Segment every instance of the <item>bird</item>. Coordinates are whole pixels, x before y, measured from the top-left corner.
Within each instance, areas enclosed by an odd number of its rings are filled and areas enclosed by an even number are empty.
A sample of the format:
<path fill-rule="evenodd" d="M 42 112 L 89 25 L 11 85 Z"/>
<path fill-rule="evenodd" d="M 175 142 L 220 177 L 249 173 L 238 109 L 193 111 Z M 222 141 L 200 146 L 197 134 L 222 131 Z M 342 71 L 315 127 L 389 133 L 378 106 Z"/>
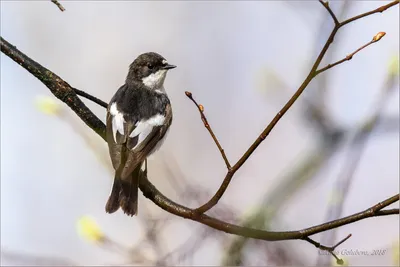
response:
<path fill-rule="evenodd" d="M 157 151 L 164 141 L 172 121 L 172 110 L 169 98 L 164 87 L 164 82 L 168 71 L 176 67 L 172 65 L 160 54 L 153 52 L 148 52 L 140 55 L 130 64 L 128 73 L 124 84 L 119 88 L 110 101 L 107 108 L 106 123 L 106 136 L 111 160 L 115 173 L 113 185 L 105 207 L 106 213 L 115 213 L 120 207 L 127 216 L 137 215 L 138 209 L 138 197 L 139 177 L 142 166 L 147 157 Z"/>

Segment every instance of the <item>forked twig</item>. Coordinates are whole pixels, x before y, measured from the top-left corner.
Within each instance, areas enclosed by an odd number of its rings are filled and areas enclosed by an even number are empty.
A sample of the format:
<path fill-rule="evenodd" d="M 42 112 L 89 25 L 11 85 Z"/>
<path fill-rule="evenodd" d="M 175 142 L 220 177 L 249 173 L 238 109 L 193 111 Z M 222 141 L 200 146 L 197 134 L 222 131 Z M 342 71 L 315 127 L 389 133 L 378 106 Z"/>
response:
<path fill-rule="evenodd" d="M 333 20 L 335 24 L 335 25 L 339 25 L 339 22 L 336 16 L 332 10 L 329 5 L 329 1 L 323 2 L 325 1 L 319 0 L 320 3 L 326 8 Z"/>
<path fill-rule="evenodd" d="M 349 19 L 341 23 L 336 24 L 314 63 L 309 73 L 303 82 L 293 95 L 283 107 L 275 116 L 263 131 L 236 163 L 228 171 L 220 186 L 214 195 L 204 204 L 195 210 L 198 213 L 205 213 L 216 205 L 223 195 L 228 187 L 234 175 L 248 159 L 262 142 L 263 142 L 275 127 L 280 120 L 297 100 L 304 91 L 308 85 L 318 74 L 339 64 L 347 60 L 351 60 L 346 58 L 322 69 L 318 71 L 318 68 L 323 58 L 333 41 L 336 34 L 341 27 L 353 21 L 378 12 L 382 12 L 390 7 L 399 3 L 399 1 L 397 0 L 372 11 L 364 13 Z M 381 32 L 375 36 L 371 42 L 355 51 L 353 55 L 369 45 L 378 41 L 386 34 Z M 323 5 L 328 11 L 332 12 L 329 7 L 321 1 Z"/>
<path fill-rule="evenodd" d="M 371 41 L 360 47 L 356 50 L 353 52 L 349 54 L 344 58 L 334 63 L 329 64 L 326 66 L 316 71 L 316 75 L 317 75 L 323 72 L 340 64 L 346 61 L 348 61 L 352 59 L 355 54 L 356 54 L 370 45 L 379 41 L 386 33 L 384 32 L 380 32 L 376 34 Z"/>

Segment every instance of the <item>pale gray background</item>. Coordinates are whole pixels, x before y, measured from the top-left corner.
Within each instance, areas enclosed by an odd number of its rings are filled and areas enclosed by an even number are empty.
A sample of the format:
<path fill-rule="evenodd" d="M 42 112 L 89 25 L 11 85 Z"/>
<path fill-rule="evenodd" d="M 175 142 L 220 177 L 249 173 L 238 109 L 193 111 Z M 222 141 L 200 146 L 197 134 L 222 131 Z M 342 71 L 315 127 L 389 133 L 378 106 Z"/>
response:
<path fill-rule="evenodd" d="M 210 194 L 217 189 L 225 173 L 223 161 L 202 124 L 197 110 L 184 94 L 185 89 L 192 91 L 196 99 L 204 105 L 209 120 L 232 162 L 236 161 L 254 140 L 303 80 L 315 55 L 315 38 L 326 12 L 317 1 L 287 2 L 280 1 L 212 2 L 66 1 L 62 2 L 67 11 L 62 13 L 49 1 L 1 1 L 1 36 L 75 87 L 108 101 L 124 81 L 128 66 L 139 53 L 157 51 L 178 67 L 168 74 L 166 86 L 174 108 L 174 122 L 165 145 L 150 163 L 150 179 L 169 197 L 176 199 L 169 185 L 163 182 L 164 164 L 172 156 L 188 179 L 209 189 Z M 104 213 L 104 207 L 112 182 L 106 146 L 102 140 L 66 109 L 68 122 L 39 112 L 33 102 L 38 95 L 50 95 L 49 89 L 2 53 L 1 58 L 1 248 L 10 251 L 67 258 L 81 264 L 105 264 L 120 261 L 120 256 L 83 241 L 76 233 L 76 220 L 85 213 L 94 216 L 107 234 L 126 245 L 134 245 L 141 237 L 141 220 L 124 216 L 121 212 L 111 215 Z M 398 6 L 382 14 L 377 14 L 347 26 L 336 37 L 341 42 L 332 58 L 336 61 L 368 41 L 379 31 L 388 32 L 383 40 L 361 52 L 351 61 L 331 70 L 327 108 L 336 123 L 345 126 L 360 124 L 372 111 L 372 106 L 385 77 L 389 59 L 398 53 L 399 37 Z M 312 151 L 316 136 L 302 118 L 302 97 L 237 174 L 222 201 L 234 207 L 239 217 L 255 207 L 264 194 L 277 183 L 276 178 L 286 171 L 308 151 Z M 399 184 L 399 135 L 395 132 L 369 142 L 344 208 L 345 215 L 360 211 L 398 192 Z M 344 154 L 340 153 L 319 178 L 302 189 L 282 211 L 279 230 L 295 230 L 321 223 L 324 219 L 329 195 L 344 159 Z M 367 250 L 390 247 L 398 238 L 398 215 L 367 220 L 341 228 L 337 233 L 340 238 L 352 233 L 353 237 L 345 243 L 347 248 Z M 178 218 L 175 225 L 165 235 L 165 245 L 170 249 L 187 237 L 197 224 Z M 200 250 L 194 260 L 195 265 L 218 265 L 221 260 L 221 245 L 211 242 Z M 302 241 L 288 241 L 299 253 L 305 253 L 303 261 L 314 264 L 319 251 Z M 351 6 L 348 17 L 381 6 L 386 1 L 359 1 Z M 381 258 L 355 257 L 353 264 L 392 264 L 391 254 Z M 140 217 L 151 216 L 144 210 L 161 211 L 144 197 L 140 197 Z M 283 91 L 272 81 L 260 82 L 272 72 L 283 81 L 291 91 Z M 387 114 L 398 114 L 398 91 L 384 109 Z M 105 110 L 89 102 L 89 106 L 104 121 Z M 93 141 L 96 151 L 91 150 L 78 132 L 82 132 Z M 106 160 L 108 167 L 100 162 L 95 154 Z"/>

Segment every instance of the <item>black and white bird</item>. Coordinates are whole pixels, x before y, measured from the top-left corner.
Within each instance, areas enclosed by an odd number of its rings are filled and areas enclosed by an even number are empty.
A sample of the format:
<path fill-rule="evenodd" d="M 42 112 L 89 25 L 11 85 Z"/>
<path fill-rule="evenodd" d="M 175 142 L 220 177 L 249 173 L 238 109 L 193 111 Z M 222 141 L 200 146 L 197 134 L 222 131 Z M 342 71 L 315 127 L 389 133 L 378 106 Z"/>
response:
<path fill-rule="evenodd" d="M 113 187 L 105 208 L 107 213 L 112 213 L 121 208 L 125 214 L 132 216 L 137 214 L 138 204 L 138 186 L 140 169 L 145 159 L 159 148 L 172 122 L 172 111 L 170 101 L 163 86 L 168 70 L 175 68 L 176 66 L 168 64 L 167 60 L 157 53 L 150 52 L 139 55 L 129 67 L 129 71 L 124 85 L 119 88 L 109 103 L 107 111 L 106 131 L 109 152 L 115 172 Z"/>

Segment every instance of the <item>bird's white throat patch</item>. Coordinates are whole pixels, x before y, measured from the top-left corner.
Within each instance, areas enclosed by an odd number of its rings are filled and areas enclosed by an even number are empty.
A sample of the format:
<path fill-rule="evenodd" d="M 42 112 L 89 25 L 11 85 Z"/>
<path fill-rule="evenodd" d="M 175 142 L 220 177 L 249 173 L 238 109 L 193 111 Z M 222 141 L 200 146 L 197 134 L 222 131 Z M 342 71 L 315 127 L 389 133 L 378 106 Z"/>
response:
<path fill-rule="evenodd" d="M 142 79 L 143 84 L 152 89 L 155 89 L 162 88 L 166 76 L 167 70 L 163 69 L 161 69 L 154 73 L 153 73 L 146 77 Z"/>

